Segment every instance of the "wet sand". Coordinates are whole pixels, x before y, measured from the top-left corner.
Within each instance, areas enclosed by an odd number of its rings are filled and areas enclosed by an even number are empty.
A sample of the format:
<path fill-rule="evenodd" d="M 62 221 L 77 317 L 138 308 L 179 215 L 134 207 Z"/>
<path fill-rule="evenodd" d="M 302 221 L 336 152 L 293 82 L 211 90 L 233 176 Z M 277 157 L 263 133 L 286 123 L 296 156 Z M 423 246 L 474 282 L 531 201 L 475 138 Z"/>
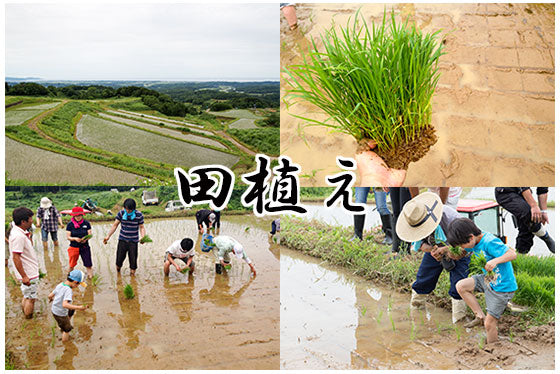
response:
<path fill-rule="evenodd" d="M 410 164 L 404 186 L 428 186 L 554 185 L 554 26 L 554 4 L 398 4 L 394 10 L 403 17 L 409 16 L 421 30 L 432 32 L 442 28 L 446 40 L 444 56 L 440 60 L 441 77 L 434 97 L 432 123 L 440 139 L 420 161 Z M 325 176 L 339 172 L 336 162 L 336 156 L 354 157 L 357 142 L 351 137 L 319 127 L 307 127 L 303 129 L 305 140 L 300 136 L 302 121 L 289 114 L 304 115 L 317 120 L 324 120 L 328 117 L 317 108 L 304 101 L 288 106 L 281 102 L 281 153 L 289 156 L 303 168 L 301 173 L 314 176 L 301 179 L 301 186 L 326 186 Z M 334 21 L 342 26 L 361 6 L 361 14 L 369 21 L 381 22 L 384 4 L 298 4 L 297 9 L 299 28 L 294 32 L 289 31 L 286 21 L 281 16 L 281 67 L 302 62 L 301 51 L 308 48 L 312 39 L 318 42 L 320 33 Z M 283 74 L 281 89 L 283 98 L 287 87 Z"/>
<path fill-rule="evenodd" d="M 93 224 L 92 253 L 95 272 L 101 275 L 100 284 L 96 286 L 89 285 L 85 290 L 74 291 L 74 303 L 91 305 L 90 309 L 84 312 L 78 311 L 73 319 L 74 330 L 68 343 L 61 343 L 61 331 L 55 326 L 54 340 L 51 327 L 55 324 L 46 295 L 63 279 L 68 260 L 65 231 L 59 230 L 60 248 L 51 247 L 44 256 L 38 231 L 34 233 L 35 247 L 39 253 L 42 272 L 48 273 L 40 285 L 35 318 L 25 322 L 20 309 L 21 291 L 6 275 L 6 349 L 13 353 L 18 368 L 43 369 L 279 369 L 279 268 L 278 253 L 269 246 L 267 235 L 268 223 L 251 216 L 223 217 L 221 233 L 235 237 L 243 244 L 257 271 L 257 278 L 251 278 L 250 269 L 243 261 L 234 260 L 233 267 L 228 274 L 215 275 L 213 255 L 201 252 L 197 242 L 196 269 L 193 275 L 188 276 L 171 269 L 169 278 L 165 280 L 162 269 L 165 249 L 175 240 L 187 236 L 196 238 L 196 225 L 194 219 L 149 221 L 146 225 L 147 232 L 154 242 L 140 246 L 138 268 L 136 277 L 129 276 L 128 259 L 124 264 L 121 277 L 116 274 L 114 263 L 118 233 L 104 246 L 101 241 L 111 224 Z M 121 290 L 127 283 L 132 284 L 136 297 L 128 301 Z M 77 269 L 86 271 L 80 259 Z"/>
<path fill-rule="evenodd" d="M 506 322 L 500 329 L 500 343 L 486 346 L 482 350 L 477 347 L 484 328 L 466 329 L 452 325 L 450 312 L 429 304 L 426 311 L 409 311 L 410 296 L 393 290 L 387 285 L 366 281 L 341 268 L 330 265 L 296 251 L 281 246 L 281 369 L 523 369 L 554 369 L 554 326 L 544 326 L 539 332 L 541 336 L 550 336 L 553 343 L 537 339 L 531 340 L 516 334 L 512 341 L 508 340 Z"/>

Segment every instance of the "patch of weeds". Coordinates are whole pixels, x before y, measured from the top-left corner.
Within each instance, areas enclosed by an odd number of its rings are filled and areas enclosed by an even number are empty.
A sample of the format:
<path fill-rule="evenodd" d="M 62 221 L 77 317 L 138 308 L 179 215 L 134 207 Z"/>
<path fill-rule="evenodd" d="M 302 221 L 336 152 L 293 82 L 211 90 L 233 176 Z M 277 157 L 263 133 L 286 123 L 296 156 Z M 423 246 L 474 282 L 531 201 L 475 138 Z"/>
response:
<path fill-rule="evenodd" d="M 16 369 L 14 360 L 14 356 L 13 353 L 7 350 L 5 352 L 5 370 L 14 370 Z"/>

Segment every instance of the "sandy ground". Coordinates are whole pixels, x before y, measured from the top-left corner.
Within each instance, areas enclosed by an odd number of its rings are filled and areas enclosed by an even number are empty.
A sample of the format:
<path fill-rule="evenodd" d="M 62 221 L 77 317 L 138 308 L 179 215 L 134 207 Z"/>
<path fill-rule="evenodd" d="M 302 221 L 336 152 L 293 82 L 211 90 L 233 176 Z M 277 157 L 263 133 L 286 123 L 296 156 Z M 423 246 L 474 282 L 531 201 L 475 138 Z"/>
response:
<path fill-rule="evenodd" d="M 468 369 L 554 369 L 554 325 L 541 326 L 522 331 L 512 328 L 515 317 L 506 314 L 501 318 L 499 328 L 500 342 L 492 344 L 481 344 L 485 333 L 482 327 L 466 329 L 460 325 L 452 325 L 450 311 L 428 304 L 426 311 L 409 311 L 410 295 L 396 291 L 387 285 L 376 282 L 367 281 L 342 268 L 331 265 L 296 251 L 281 247 L 281 329 L 281 369 L 288 369 L 434 369 L 445 370 Z"/>
<path fill-rule="evenodd" d="M 46 296 L 62 280 L 68 261 L 66 239 L 61 240 L 61 246 L 44 252 L 39 241 L 40 232 L 35 233 L 35 247 L 38 252 L 42 271 L 48 274 L 40 283 L 35 317 L 31 320 L 24 320 L 19 305 L 21 294 L 19 287 L 6 275 L 6 349 L 14 355 L 17 368 L 46 369 L 279 369 L 279 254 L 269 246 L 265 229 L 269 229 L 268 221 L 258 220 L 252 216 L 222 217 L 222 233 L 236 237 L 245 247 L 257 270 L 257 278 L 251 278 L 249 268 L 244 262 L 235 260 L 229 274 L 215 275 L 213 255 L 201 252 L 197 242 L 196 271 L 189 276 L 171 270 L 169 278 L 165 279 L 162 272 L 164 252 L 173 240 L 187 236 L 196 238 L 196 225 L 193 219 L 149 221 L 146 225 L 147 232 L 154 242 L 140 246 L 137 277 L 128 276 L 128 260 L 124 265 L 121 277 L 116 274 L 114 265 L 117 240 L 116 233 L 105 247 L 101 242 L 111 224 L 94 224 L 91 242 L 94 268 L 101 276 L 99 285 L 93 286 L 90 281 L 86 289 L 73 292 L 75 303 L 91 305 L 88 311 L 78 311 L 73 319 L 74 330 L 68 343 L 61 343 L 61 332 L 55 325 Z M 136 295 L 133 299 L 125 299 L 122 289 L 127 283 L 131 283 Z M 77 268 L 85 271 L 81 259 Z M 64 231 L 59 230 L 59 238 L 65 237 Z"/>
<path fill-rule="evenodd" d="M 449 186 L 528 185 L 554 185 L 554 5 L 524 4 L 401 4 L 394 7 L 403 17 L 410 16 L 422 30 L 431 32 L 441 28 L 445 37 L 445 54 L 440 61 L 441 76 L 433 103 L 433 123 L 439 139 L 424 158 L 410 165 L 404 184 L 408 186 L 435 185 Z M 288 107 L 281 102 L 281 153 L 289 156 L 302 167 L 302 173 L 313 177 L 301 178 L 302 186 L 326 186 L 325 176 L 341 171 L 335 164 L 336 155 L 351 157 L 355 154 L 356 144 L 351 136 L 329 133 L 326 129 L 318 127 L 305 127 L 305 142 L 300 135 L 302 122 L 289 114 L 304 115 L 324 121 L 327 117 L 320 110 L 306 103 L 293 104 Z M 299 28 L 291 32 L 281 15 L 281 65 L 283 67 L 302 62 L 301 51 L 308 48 L 312 39 L 318 41 L 319 34 L 333 22 L 344 25 L 360 6 L 366 20 L 380 22 L 384 6 L 380 4 L 297 4 Z M 282 75 L 281 88 L 283 98 L 287 86 Z"/>

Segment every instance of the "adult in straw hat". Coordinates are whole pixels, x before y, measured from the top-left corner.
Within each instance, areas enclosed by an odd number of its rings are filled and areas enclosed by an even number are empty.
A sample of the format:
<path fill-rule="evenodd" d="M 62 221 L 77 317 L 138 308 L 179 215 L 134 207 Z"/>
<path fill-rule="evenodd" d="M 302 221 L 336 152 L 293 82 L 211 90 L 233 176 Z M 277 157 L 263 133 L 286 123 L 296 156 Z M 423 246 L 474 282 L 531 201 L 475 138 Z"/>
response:
<path fill-rule="evenodd" d="M 464 257 L 453 261 L 446 258 L 447 246 L 446 231 L 451 221 L 461 217 L 454 209 L 443 204 L 439 196 L 431 192 L 425 192 L 416 196 L 405 204 L 398 218 L 396 225 L 397 235 L 404 241 L 411 242 L 413 251 L 421 250 L 424 254 L 422 261 L 418 270 L 416 280 L 412 285 L 411 308 L 424 308 L 428 294 L 434 290 L 441 273 L 445 269 L 450 273 L 450 283 L 449 294 L 452 298 L 452 319 L 454 323 L 466 317 L 466 305 L 457 291 L 455 286 L 458 281 L 468 277 L 468 268 L 470 261 L 470 257 Z"/>
<path fill-rule="evenodd" d="M 57 233 L 58 231 L 58 225 L 63 226 L 61 216 L 56 207 L 53 205 L 51 200 L 47 197 L 43 197 L 40 202 L 40 205 L 37 211 L 36 219 L 37 227 L 41 227 L 42 241 L 44 250 L 48 250 L 48 237 L 50 232 L 52 241 L 55 246 L 59 245 Z"/>

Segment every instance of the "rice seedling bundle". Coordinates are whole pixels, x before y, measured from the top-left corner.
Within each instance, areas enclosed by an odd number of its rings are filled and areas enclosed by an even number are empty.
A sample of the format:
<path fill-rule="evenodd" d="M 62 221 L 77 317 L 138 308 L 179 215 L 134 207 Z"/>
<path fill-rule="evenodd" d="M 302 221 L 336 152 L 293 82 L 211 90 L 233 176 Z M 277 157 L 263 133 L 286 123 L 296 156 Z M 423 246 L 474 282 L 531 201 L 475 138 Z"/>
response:
<path fill-rule="evenodd" d="M 147 235 L 143 236 L 140 240 L 140 243 L 150 243 L 154 241 Z"/>
<path fill-rule="evenodd" d="M 294 103 L 293 99 L 301 99 L 315 105 L 330 116 L 325 122 L 297 115 L 293 115 L 311 125 L 322 125 L 353 136 L 359 144 L 359 151 L 370 149 L 369 140 L 376 142 L 374 150 L 391 168 L 406 169 L 409 163 L 420 159 L 437 140 L 431 121 L 431 102 L 439 77 L 438 62 L 443 53 L 443 44 L 438 38 L 439 31 L 424 34 L 407 20 L 403 23 L 397 23 L 395 15 L 392 11 L 389 21 L 384 13 L 382 24 L 368 27 L 364 18 L 358 14 L 348 20 L 346 27 L 340 27 L 338 35 L 334 25 L 320 37 L 324 50 L 314 41 L 302 64 L 289 66 L 285 70 L 289 77 L 286 104 Z"/>
<path fill-rule="evenodd" d="M 129 284 L 128 284 L 124 287 L 123 292 L 124 294 L 127 299 L 131 299 L 135 297 L 135 294 L 133 289 L 131 285 Z"/>
<path fill-rule="evenodd" d="M 455 256 L 459 256 L 463 254 L 463 249 L 459 246 L 449 246 L 448 249 L 451 254 Z"/>
<path fill-rule="evenodd" d="M 487 261 L 483 253 L 482 252 L 472 253 L 469 268 L 469 275 L 481 274 L 485 274 L 485 281 L 488 283 L 493 281 L 496 279 L 496 275 L 493 270 L 489 272 L 485 270 L 485 268 Z"/>
<path fill-rule="evenodd" d="M 185 274 L 191 270 L 190 266 L 183 268 L 180 272 L 184 274 Z"/>
<path fill-rule="evenodd" d="M 81 239 L 86 240 L 88 240 L 92 238 L 92 235 L 90 234 L 88 234 Z"/>

